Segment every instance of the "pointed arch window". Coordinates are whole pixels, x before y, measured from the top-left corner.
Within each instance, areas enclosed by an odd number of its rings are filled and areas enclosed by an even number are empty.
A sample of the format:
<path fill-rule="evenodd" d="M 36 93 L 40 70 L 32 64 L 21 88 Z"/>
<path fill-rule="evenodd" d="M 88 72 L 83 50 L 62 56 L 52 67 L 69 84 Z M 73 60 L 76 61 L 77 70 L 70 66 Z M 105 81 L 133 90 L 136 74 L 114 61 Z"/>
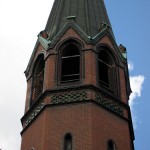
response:
<path fill-rule="evenodd" d="M 114 76 L 115 70 L 115 62 L 111 54 L 109 53 L 107 48 L 103 47 L 102 47 L 99 52 L 98 55 L 98 67 L 99 73 L 98 71 L 99 75 L 99 84 L 103 86 L 112 90 L 113 90 L 115 82 Z"/>
<path fill-rule="evenodd" d="M 70 43 L 66 45 L 65 45 L 61 52 L 61 72 L 60 70 L 61 74 L 61 83 L 69 82 L 73 82 L 81 80 L 80 79 L 80 50 L 76 44 Z"/>
<path fill-rule="evenodd" d="M 72 136 L 70 134 L 66 134 L 64 140 L 64 150 L 72 150 Z"/>
<path fill-rule="evenodd" d="M 38 59 L 34 69 L 33 77 L 33 81 L 32 94 L 32 100 L 34 100 L 41 94 L 43 90 L 44 76 L 44 72 L 45 66 L 44 57 L 43 55 L 38 58 L 40 59 Z"/>

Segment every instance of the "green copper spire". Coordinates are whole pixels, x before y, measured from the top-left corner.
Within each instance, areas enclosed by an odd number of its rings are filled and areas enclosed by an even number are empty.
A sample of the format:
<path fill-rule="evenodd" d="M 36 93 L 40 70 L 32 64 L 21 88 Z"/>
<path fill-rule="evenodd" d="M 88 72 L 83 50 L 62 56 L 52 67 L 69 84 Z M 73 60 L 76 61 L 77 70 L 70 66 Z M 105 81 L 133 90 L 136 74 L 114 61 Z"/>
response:
<path fill-rule="evenodd" d="M 112 32 L 111 26 L 103 0 L 55 0 L 53 7 L 48 20 L 47 23 L 45 30 L 47 33 L 49 37 L 49 40 L 53 40 L 53 39 L 65 26 L 71 19 L 78 28 L 79 29 L 87 36 L 92 38 L 99 34 L 102 29 L 107 26 L 109 29 L 112 35 L 113 35 L 113 30 Z"/>

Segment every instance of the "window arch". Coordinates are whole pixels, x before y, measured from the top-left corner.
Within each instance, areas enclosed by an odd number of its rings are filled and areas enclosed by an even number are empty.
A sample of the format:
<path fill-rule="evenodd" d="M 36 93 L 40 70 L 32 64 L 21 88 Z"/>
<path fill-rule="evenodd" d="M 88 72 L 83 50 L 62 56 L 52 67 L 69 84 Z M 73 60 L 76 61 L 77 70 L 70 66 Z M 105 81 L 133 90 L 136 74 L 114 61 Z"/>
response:
<path fill-rule="evenodd" d="M 115 82 L 115 61 L 113 57 L 110 53 L 108 49 L 109 48 L 104 47 L 101 47 L 98 54 L 98 68 L 99 80 L 99 84 L 103 86 L 112 90 L 113 90 Z"/>
<path fill-rule="evenodd" d="M 40 56 L 39 57 L 34 67 L 33 78 L 32 93 L 32 100 L 34 100 L 41 94 L 43 90 L 44 76 L 44 71 L 45 67 L 44 56 L 42 55 Z"/>
<path fill-rule="evenodd" d="M 72 138 L 71 133 L 70 135 L 69 133 L 65 135 L 64 142 L 64 150 L 72 150 Z"/>
<path fill-rule="evenodd" d="M 108 143 L 108 150 L 116 150 L 116 146 L 114 142 L 111 140 L 109 140 Z"/>
<path fill-rule="evenodd" d="M 80 49 L 78 45 L 74 42 L 70 42 L 63 46 L 63 47 L 61 51 L 61 60 L 60 65 L 61 63 L 60 72 L 60 79 L 61 83 L 72 82 L 79 81 L 80 79 Z"/>

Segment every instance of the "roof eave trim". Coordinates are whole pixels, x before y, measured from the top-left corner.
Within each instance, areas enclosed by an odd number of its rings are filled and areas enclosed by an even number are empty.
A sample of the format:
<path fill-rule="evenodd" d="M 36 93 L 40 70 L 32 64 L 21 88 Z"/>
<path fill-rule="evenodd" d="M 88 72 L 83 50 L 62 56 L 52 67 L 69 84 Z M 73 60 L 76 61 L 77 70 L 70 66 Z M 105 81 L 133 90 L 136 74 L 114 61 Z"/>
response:
<path fill-rule="evenodd" d="M 79 25 L 78 27 L 78 23 L 77 25 L 73 20 L 69 20 L 71 21 L 68 21 L 58 33 L 52 40 L 51 37 L 48 38 L 46 43 L 48 43 L 49 48 L 53 47 L 64 34 L 70 27 L 74 29 L 80 36 L 85 42 L 89 43 L 94 44 L 99 41 L 99 39 L 103 37 L 108 29 L 108 27 L 105 28 L 96 35 L 93 37 L 87 35 L 80 27 Z"/>

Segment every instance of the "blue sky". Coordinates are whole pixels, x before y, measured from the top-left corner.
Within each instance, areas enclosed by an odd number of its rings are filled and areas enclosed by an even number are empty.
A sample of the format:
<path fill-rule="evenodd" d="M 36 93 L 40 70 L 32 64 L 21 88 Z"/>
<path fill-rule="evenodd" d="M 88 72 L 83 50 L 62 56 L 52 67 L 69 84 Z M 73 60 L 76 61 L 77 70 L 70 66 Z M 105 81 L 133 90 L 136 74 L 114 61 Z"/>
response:
<path fill-rule="evenodd" d="M 23 73 L 28 63 L 36 41 L 38 33 L 44 29 L 54 0 L 44 0 L 40 1 L 34 0 L 28 0 L 24 1 L 16 0 L 11 1 L 9 0 L 0 0 L 0 69 L 1 67 L 0 88 L 0 149 L 5 150 L 19 150 L 21 141 L 20 132 L 22 128 L 21 126 L 20 119 L 23 116 L 26 90 L 26 79 Z M 133 94 L 132 94 L 130 103 L 132 108 L 135 136 L 135 150 L 147 150 L 149 146 L 149 138 L 150 130 L 149 132 L 150 121 L 149 117 L 150 111 L 149 107 L 150 103 L 149 98 L 149 91 L 148 87 L 150 82 L 149 60 L 150 54 L 150 48 L 148 45 L 150 42 L 150 2 L 149 0 L 128 0 L 124 1 L 118 0 L 105 0 L 108 13 L 116 39 L 118 45 L 123 44 L 127 49 L 128 59 L 130 66 L 130 72 Z"/>

